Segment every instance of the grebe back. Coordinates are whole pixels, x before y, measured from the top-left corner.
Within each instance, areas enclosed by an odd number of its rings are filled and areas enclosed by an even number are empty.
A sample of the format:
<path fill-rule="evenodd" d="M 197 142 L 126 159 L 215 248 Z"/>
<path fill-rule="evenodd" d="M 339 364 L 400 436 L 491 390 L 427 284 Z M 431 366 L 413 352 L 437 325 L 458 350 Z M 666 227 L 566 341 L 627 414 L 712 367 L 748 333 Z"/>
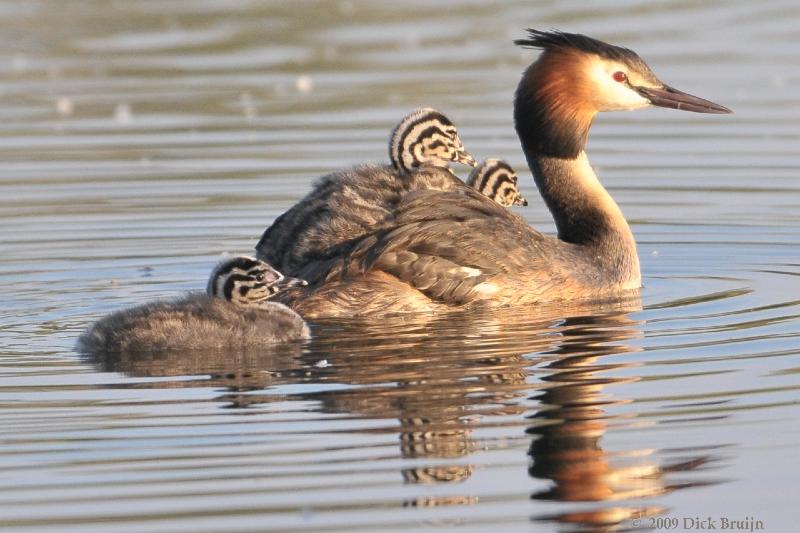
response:
<path fill-rule="evenodd" d="M 441 112 L 432 108 L 419 108 L 405 116 L 390 133 L 389 144 L 390 165 L 360 165 L 319 178 L 309 193 L 294 206 L 276 219 L 270 227 L 266 229 L 256 247 L 257 256 L 285 272 L 298 275 L 305 265 L 340 254 L 351 244 L 374 230 L 387 218 L 402 196 L 411 191 L 423 189 L 456 190 L 466 185 L 451 172 L 450 163 L 455 162 L 474 167 L 477 162 L 465 149 L 453 123 Z"/>

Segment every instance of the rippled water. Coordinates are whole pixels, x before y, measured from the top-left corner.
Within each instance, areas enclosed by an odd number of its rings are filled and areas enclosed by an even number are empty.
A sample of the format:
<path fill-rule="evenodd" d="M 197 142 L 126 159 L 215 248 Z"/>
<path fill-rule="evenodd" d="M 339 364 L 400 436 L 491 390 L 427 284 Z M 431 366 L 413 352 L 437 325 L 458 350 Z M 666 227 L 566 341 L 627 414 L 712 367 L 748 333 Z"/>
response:
<path fill-rule="evenodd" d="M 12 531 L 165 531 L 494 530 L 607 531 L 648 527 L 697 530 L 703 518 L 737 520 L 772 531 L 796 530 L 800 354 L 800 6 L 795 2 L 551 2 L 250 2 L 72 2 L 8 0 L 0 5 L 0 252 L 0 529 Z M 639 242 L 645 285 L 641 302 L 613 308 L 544 309 L 537 319 L 498 315 L 373 323 L 317 323 L 309 345 L 233 353 L 210 352 L 85 358 L 73 351 L 75 339 L 91 321 L 112 310 L 201 287 L 221 251 L 250 251 L 265 226 L 306 192 L 314 177 L 355 162 L 385 160 L 387 132 L 401 115 L 420 104 L 437 106 L 454 119 L 473 154 L 506 158 L 519 170 L 526 168 L 511 123 L 511 98 L 520 72 L 534 55 L 510 44 L 528 26 L 580 31 L 636 49 L 667 83 L 734 108 L 734 116 L 707 116 L 661 110 L 603 115 L 596 122 L 588 151 L 600 176 L 626 212 Z M 552 232 L 551 217 L 538 199 L 519 211 L 538 227 Z M 537 198 L 528 170 L 520 172 L 524 195 Z"/>

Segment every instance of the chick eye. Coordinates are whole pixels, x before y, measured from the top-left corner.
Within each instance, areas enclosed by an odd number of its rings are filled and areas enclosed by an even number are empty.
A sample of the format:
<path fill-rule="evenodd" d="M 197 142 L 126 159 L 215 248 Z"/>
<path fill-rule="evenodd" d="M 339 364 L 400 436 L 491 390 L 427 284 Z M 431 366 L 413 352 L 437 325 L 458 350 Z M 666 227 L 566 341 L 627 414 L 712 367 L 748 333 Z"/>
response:
<path fill-rule="evenodd" d="M 621 71 L 617 71 L 612 75 L 615 81 L 620 82 L 624 82 L 627 80 L 627 76 L 625 72 Z"/>
<path fill-rule="evenodd" d="M 262 273 L 260 273 L 255 276 L 256 281 L 261 282 L 263 282 L 265 278 L 264 274 Z"/>

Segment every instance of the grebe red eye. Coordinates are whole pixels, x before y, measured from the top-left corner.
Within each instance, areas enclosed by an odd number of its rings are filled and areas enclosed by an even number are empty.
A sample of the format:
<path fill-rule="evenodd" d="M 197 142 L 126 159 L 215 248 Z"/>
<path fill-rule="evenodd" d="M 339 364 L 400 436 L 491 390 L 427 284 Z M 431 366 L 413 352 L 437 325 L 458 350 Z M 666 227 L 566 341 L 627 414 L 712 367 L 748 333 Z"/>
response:
<path fill-rule="evenodd" d="M 627 77 L 624 71 L 618 71 L 613 74 L 613 76 L 614 80 L 618 82 L 623 82 L 627 80 Z"/>

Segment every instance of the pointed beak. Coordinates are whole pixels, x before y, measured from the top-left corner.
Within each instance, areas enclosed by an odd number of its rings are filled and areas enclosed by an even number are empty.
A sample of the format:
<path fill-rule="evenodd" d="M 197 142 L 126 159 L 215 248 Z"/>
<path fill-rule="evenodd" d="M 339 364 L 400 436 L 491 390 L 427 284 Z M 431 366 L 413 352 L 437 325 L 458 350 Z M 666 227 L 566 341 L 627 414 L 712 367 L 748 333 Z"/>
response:
<path fill-rule="evenodd" d="M 528 206 L 528 200 L 521 196 L 517 196 L 517 197 L 514 203 L 519 206 Z"/>
<path fill-rule="evenodd" d="M 282 279 L 276 282 L 276 285 L 282 290 L 294 287 L 301 286 L 306 286 L 309 284 L 304 280 L 299 278 L 295 278 L 286 276 Z"/>
<path fill-rule="evenodd" d="M 680 91 L 671 87 L 665 85 L 660 88 L 638 87 L 633 87 L 639 94 L 650 101 L 652 105 L 669 108 L 694 112 L 703 113 L 726 114 L 733 113 L 733 111 L 725 107 L 704 99 Z"/>
<path fill-rule="evenodd" d="M 463 149 L 456 150 L 455 161 L 463 164 L 469 166 L 473 167 L 477 166 L 477 161 L 468 153 Z"/>

